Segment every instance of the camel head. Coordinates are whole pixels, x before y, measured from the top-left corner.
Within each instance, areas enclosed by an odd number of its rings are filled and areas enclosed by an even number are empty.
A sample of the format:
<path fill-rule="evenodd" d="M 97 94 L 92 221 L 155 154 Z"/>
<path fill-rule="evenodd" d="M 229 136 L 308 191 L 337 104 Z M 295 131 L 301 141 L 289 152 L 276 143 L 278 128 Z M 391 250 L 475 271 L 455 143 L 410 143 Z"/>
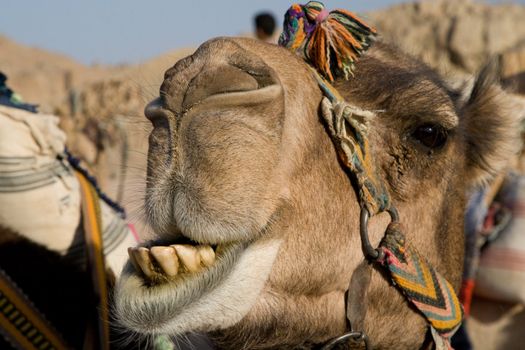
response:
<path fill-rule="evenodd" d="M 166 72 L 159 96 L 144 112 L 154 127 L 149 139 L 146 212 L 158 238 L 130 252 L 131 258 L 118 284 L 115 305 L 120 324 L 138 333 L 181 335 L 190 332 L 206 332 L 224 348 L 282 348 L 320 344 L 347 331 L 345 297 L 351 280 L 351 295 L 358 296 L 360 328 L 367 333 L 374 348 L 417 348 L 423 344 L 427 327 L 424 318 L 406 302 L 381 269 L 365 261 L 359 236 L 359 204 L 353 184 L 341 163 L 321 117 L 323 95 L 308 65 L 284 48 L 248 39 L 218 37 L 203 44 L 193 55 L 181 60 Z M 511 117 L 507 113 L 502 91 L 492 85 L 488 72 L 480 74 L 469 93 L 451 90 L 432 70 L 379 41 L 357 62 L 353 78 L 333 83 L 348 103 L 371 114 L 367 135 L 373 157 L 373 170 L 386 186 L 397 208 L 408 239 L 457 290 L 462 273 L 463 225 L 466 191 L 488 180 L 509 158 L 514 140 Z M 380 242 L 390 218 L 384 213 L 370 218 L 369 233 L 373 246 Z M 363 274 L 369 274 L 369 283 L 353 283 Z"/>

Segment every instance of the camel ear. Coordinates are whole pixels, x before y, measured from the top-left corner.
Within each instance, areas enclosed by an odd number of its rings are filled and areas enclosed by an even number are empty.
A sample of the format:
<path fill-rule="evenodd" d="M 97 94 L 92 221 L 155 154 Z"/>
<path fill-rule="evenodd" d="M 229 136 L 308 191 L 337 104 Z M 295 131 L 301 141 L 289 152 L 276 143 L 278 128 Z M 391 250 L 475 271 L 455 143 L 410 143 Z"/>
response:
<path fill-rule="evenodd" d="M 504 92 L 497 84 L 497 64 L 489 63 L 482 70 L 477 77 L 471 90 L 461 108 L 466 134 L 467 170 L 472 185 L 481 185 L 491 180 L 494 176 L 508 165 L 509 161 L 521 148 L 519 123 L 522 112 L 514 102 L 512 97 Z"/>

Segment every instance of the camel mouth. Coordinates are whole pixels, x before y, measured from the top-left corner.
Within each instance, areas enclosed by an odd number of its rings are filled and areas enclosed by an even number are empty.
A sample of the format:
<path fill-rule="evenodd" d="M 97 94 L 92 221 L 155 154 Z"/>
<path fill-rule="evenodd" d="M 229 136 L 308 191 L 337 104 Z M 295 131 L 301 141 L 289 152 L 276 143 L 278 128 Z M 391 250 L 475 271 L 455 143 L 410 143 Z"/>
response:
<path fill-rule="evenodd" d="M 235 324 L 247 313 L 255 301 L 268 276 L 280 246 L 280 241 L 260 239 L 251 242 L 243 241 L 226 243 L 214 246 L 200 244 L 184 239 L 174 244 L 161 245 L 154 242 L 141 247 L 129 248 L 130 260 L 119 278 L 115 291 L 115 310 L 120 326 L 140 334 L 183 334 L 190 331 L 207 331 L 211 329 L 218 329 Z"/>
<path fill-rule="evenodd" d="M 233 325 L 246 315 L 254 304 L 269 275 L 281 244 L 281 240 L 264 235 L 264 229 L 248 238 L 224 241 L 219 238 L 202 240 L 191 238 L 176 226 L 166 230 L 161 228 L 157 232 L 157 239 L 128 249 L 129 261 L 122 273 L 115 289 L 115 309 L 119 326 L 137 333 L 146 335 L 157 334 L 183 334 L 190 331 L 208 331 Z M 202 320 L 214 319 L 208 323 Z"/>

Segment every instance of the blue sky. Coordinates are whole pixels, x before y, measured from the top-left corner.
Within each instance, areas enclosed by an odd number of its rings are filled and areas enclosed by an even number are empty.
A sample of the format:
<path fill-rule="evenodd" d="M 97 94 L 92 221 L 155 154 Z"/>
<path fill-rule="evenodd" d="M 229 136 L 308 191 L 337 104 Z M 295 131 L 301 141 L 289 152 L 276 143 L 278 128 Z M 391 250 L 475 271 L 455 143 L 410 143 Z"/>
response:
<path fill-rule="evenodd" d="M 84 63 L 124 63 L 137 62 L 176 48 L 194 46 L 214 36 L 226 35 L 230 36 L 252 31 L 252 15 L 258 11 L 267 10 L 275 14 L 280 24 L 281 16 L 293 1 L 277 0 L 259 0 L 253 1 L 231 0 L 213 1 L 194 0 L 186 1 L 164 0 L 4 0 L 0 6 L 0 33 L 23 44 L 39 47 L 66 54 Z M 328 8 L 346 8 L 359 13 L 402 2 L 398 0 L 325 0 Z M 525 0 L 513 0 L 524 5 Z M 491 3 L 504 2 L 495 0 Z"/>

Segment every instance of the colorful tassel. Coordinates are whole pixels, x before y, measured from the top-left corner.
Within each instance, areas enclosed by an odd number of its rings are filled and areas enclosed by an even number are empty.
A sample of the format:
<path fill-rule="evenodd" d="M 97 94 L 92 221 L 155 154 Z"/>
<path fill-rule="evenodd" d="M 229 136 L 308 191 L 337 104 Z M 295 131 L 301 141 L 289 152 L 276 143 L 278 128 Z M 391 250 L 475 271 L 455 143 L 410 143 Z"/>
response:
<path fill-rule="evenodd" d="M 310 1 L 305 5 L 293 4 L 286 13 L 283 25 L 283 31 L 279 39 L 279 45 L 290 49 L 302 57 L 329 81 L 333 82 L 336 77 L 343 76 L 346 80 L 351 76 L 354 65 L 359 56 L 370 46 L 376 34 L 376 30 L 365 23 L 351 12 L 341 9 L 328 12 L 324 7 L 323 3 L 316 1 Z"/>

